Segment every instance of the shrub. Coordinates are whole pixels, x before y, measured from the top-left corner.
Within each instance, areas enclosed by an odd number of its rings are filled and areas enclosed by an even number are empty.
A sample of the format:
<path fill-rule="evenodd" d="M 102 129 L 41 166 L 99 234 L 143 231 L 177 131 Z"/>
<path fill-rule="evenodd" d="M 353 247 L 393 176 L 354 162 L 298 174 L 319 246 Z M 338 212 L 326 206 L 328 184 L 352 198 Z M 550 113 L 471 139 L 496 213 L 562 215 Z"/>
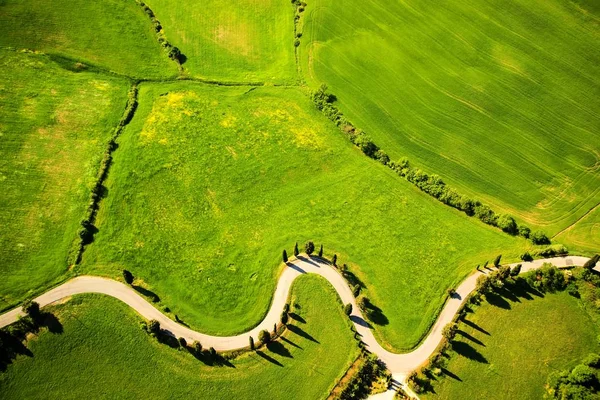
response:
<path fill-rule="evenodd" d="M 349 316 L 351 315 L 353 308 L 352 309 L 352 304 L 349 303 L 344 306 L 344 313 Z"/>
<path fill-rule="evenodd" d="M 300 45 L 300 41 L 299 39 L 295 39 L 294 42 L 294 46 L 297 47 Z"/>
<path fill-rule="evenodd" d="M 534 250 L 533 255 L 539 257 L 546 258 L 565 255 L 568 254 L 568 249 L 564 245 L 559 244 L 555 245 L 552 245 L 542 249 L 538 249 Z"/>
<path fill-rule="evenodd" d="M 315 246 L 314 248 L 314 244 L 312 241 L 308 241 L 305 245 L 305 251 L 309 256 L 314 252 Z"/>
<path fill-rule="evenodd" d="M 130 285 L 133 283 L 134 277 L 131 272 L 127 270 L 123 270 L 123 277 L 126 283 Z"/>
<path fill-rule="evenodd" d="M 200 342 L 196 341 L 194 341 L 192 347 L 196 355 L 200 355 L 202 351 L 202 345 Z"/>
<path fill-rule="evenodd" d="M 529 228 L 525 226 L 519 226 L 518 231 L 519 235 L 527 239 L 530 237 L 531 232 L 530 228 Z"/>
<path fill-rule="evenodd" d="M 454 338 L 456 334 L 458 329 L 458 325 L 456 323 L 452 322 L 451 322 L 444 327 L 442 331 L 442 335 L 446 340 L 450 341 Z"/>
<path fill-rule="evenodd" d="M 178 342 L 180 346 L 180 347 L 185 348 L 187 347 L 187 342 L 185 338 L 181 337 L 178 338 Z"/>
<path fill-rule="evenodd" d="M 521 260 L 526 262 L 533 261 L 533 257 L 532 256 L 529 252 L 525 252 L 520 256 Z"/>
<path fill-rule="evenodd" d="M 503 230 L 503 231 L 512 235 L 516 235 L 518 233 L 518 229 L 517 224 L 515 220 L 512 216 L 506 214 L 502 214 L 498 219 L 497 223 L 499 228 Z"/>
<path fill-rule="evenodd" d="M 148 325 L 148 329 L 151 334 L 158 334 L 160 331 L 160 323 L 156 320 L 152 319 L 154 320 L 149 321 Z"/>
<path fill-rule="evenodd" d="M 267 344 L 271 341 L 271 337 L 270 333 L 266 330 L 261 330 L 259 333 L 258 337 L 259 341 L 263 344 Z"/>
<path fill-rule="evenodd" d="M 578 365 L 573 369 L 569 375 L 568 380 L 573 384 L 589 387 L 594 386 L 598 384 L 598 378 L 594 370 L 590 367 L 586 365 Z"/>
<path fill-rule="evenodd" d="M 533 232 L 530 237 L 533 243 L 537 245 L 542 245 L 551 244 L 550 240 L 546 235 L 546 234 L 541 231 L 537 231 Z"/>

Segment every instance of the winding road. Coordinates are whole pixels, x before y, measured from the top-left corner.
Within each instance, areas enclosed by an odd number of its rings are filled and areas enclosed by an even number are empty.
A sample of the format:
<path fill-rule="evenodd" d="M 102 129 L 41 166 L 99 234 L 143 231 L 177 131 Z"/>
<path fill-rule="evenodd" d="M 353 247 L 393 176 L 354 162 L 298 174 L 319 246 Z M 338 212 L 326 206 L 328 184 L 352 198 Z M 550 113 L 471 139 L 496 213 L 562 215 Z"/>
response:
<path fill-rule="evenodd" d="M 337 292 L 343 304 L 352 303 L 353 311 L 350 317 L 368 350 L 378 356 L 387 366 L 396 382 L 404 382 L 407 375 L 425 363 L 441 342 L 443 327 L 452 320 L 470 293 L 475 290 L 477 277 L 487 272 L 478 271 L 468 277 L 460 284 L 455 293 L 447 302 L 424 341 L 414 350 L 409 353 L 398 354 L 387 351 L 378 343 L 363 316 L 347 283 L 338 270 L 315 258 L 302 256 L 287 263 L 280 277 L 273 297 L 271 306 L 265 318 L 251 331 L 236 336 L 222 337 L 206 335 L 188 328 L 172 320 L 163 314 L 150 303 L 129 286 L 111 279 L 91 276 L 77 277 L 33 299 L 42 307 L 78 294 L 89 293 L 98 293 L 108 295 L 120 300 L 136 310 L 140 315 L 149 320 L 154 319 L 160 322 L 161 328 L 170 332 L 176 337 L 184 337 L 188 342 L 199 341 L 205 348 L 212 347 L 220 351 L 239 349 L 248 346 L 248 336 L 257 338 L 260 331 L 264 329 L 269 331 L 278 323 L 285 303 L 287 302 L 293 281 L 299 276 L 308 273 L 317 274 L 327 279 Z M 539 268 L 547 261 L 558 267 L 581 266 L 589 259 L 585 257 L 571 256 L 544 259 L 521 263 L 523 272 Z M 0 316 L 0 328 L 15 322 L 23 313 L 20 306 Z M 392 391 L 376 398 L 391 398 Z M 593 268 L 600 272 L 600 264 Z"/>

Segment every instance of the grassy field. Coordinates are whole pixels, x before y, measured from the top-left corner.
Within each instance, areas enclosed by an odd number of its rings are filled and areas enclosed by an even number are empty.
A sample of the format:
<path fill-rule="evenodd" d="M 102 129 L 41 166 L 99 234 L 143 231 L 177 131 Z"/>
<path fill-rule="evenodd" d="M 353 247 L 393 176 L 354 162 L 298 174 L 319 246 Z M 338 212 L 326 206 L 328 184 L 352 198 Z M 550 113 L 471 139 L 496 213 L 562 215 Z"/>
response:
<path fill-rule="evenodd" d="M 600 251 L 600 206 L 597 207 L 575 224 L 556 236 L 556 240 L 566 245 L 571 249 L 575 249 L 582 252 L 597 253 Z"/>
<path fill-rule="evenodd" d="M 184 67 L 188 74 L 192 76 L 218 80 L 235 81 L 257 81 L 273 83 L 294 83 L 297 79 L 293 43 L 294 9 L 290 2 L 278 0 L 242 0 L 231 4 L 218 0 L 196 1 L 150 0 L 146 2 L 153 10 L 163 25 L 170 41 L 181 49 L 182 53 L 187 57 Z"/>
<path fill-rule="evenodd" d="M 101 0 L 97 1 L 79 0 L 37 0 L 33 3 L 22 0 L 1 0 L 0 5 L 0 24 L 2 31 L 0 38 L 0 46 L 8 46 L 20 49 L 30 49 L 63 55 L 85 63 L 91 63 L 124 74 L 137 77 L 160 77 L 177 75 L 176 63 L 171 62 L 156 40 L 152 24 L 142 9 L 132 0 Z"/>
<path fill-rule="evenodd" d="M 315 0 L 309 3 L 305 12 L 301 52 L 303 73 L 312 87 L 324 81 L 338 97 L 340 108 L 350 120 L 370 134 L 379 145 L 395 159 L 404 156 L 431 173 L 438 173 L 450 184 L 473 197 L 479 198 L 499 211 L 509 212 L 531 226 L 554 234 L 568 226 L 600 202 L 600 143 L 598 136 L 600 121 L 600 38 L 598 6 L 591 1 L 573 2 L 558 0 L 472 1 L 445 0 L 433 4 L 420 0 L 408 0 L 400 2 Z M 576 240 L 586 241 L 585 233 Z"/>
<path fill-rule="evenodd" d="M 0 377 L 3 399 L 41 398 L 82 399 L 93 393 L 95 397 L 121 399 L 148 397 L 159 399 L 189 398 L 210 399 L 232 398 L 245 399 L 255 398 L 258 392 L 262 397 L 275 399 L 286 398 L 293 392 L 295 398 L 310 399 L 325 398 L 335 383 L 358 354 L 358 348 L 349 328 L 349 321 L 343 314 L 341 305 L 333 288 L 319 276 L 305 276 L 294 282 L 293 301 L 301 307 L 292 309 L 304 322 L 292 321 L 296 329 L 285 333 L 283 341 L 269 350 L 244 355 L 232 362 L 233 366 L 207 366 L 186 351 L 173 349 L 156 341 L 138 327 L 139 317 L 128 307 L 114 299 L 97 295 L 78 296 L 67 304 L 57 306 L 52 309 L 59 317 L 65 331 L 61 334 L 42 333 L 40 337 L 28 342 L 33 357 L 20 356 Z"/>
<path fill-rule="evenodd" d="M 0 68 L 3 78 L 0 85 L 0 185 L 2 193 L 0 199 L 0 309 L 13 305 L 30 290 L 45 287 L 67 271 L 67 257 L 90 197 L 88 183 L 94 177 L 107 142 L 124 109 L 128 84 L 123 81 L 87 73 L 74 73 L 63 70 L 43 56 L 0 50 Z"/>
<path fill-rule="evenodd" d="M 578 300 L 564 292 L 556 294 L 548 294 L 543 298 L 527 299 L 519 296 L 517 300 L 505 297 L 492 304 L 486 303 L 468 317 L 468 324 L 460 323 L 459 342 L 460 355 L 454 355 L 447 368 L 451 375 L 434 384 L 436 395 L 420 396 L 424 399 L 540 399 L 545 392 L 544 385 L 550 372 L 573 368 L 588 354 L 599 350 L 597 339 L 598 329 Z"/>
<path fill-rule="evenodd" d="M 294 243 L 309 240 L 325 244 L 326 253 L 337 251 L 341 262 L 355 262 L 354 272 L 367 285 L 369 297 L 385 314 L 377 328 L 383 343 L 398 350 L 412 347 L 425 333 L 442 304 L 447 288 L 456 284 L 477 265 L 501 252 L 507 257 L 517 255 L 527 244 L 438 203 L 395 175 L 392 171 L 362 155 L 297 89 L 271 88 L 218 88 L 192 83 L 141 85 L 140 104 L 136 115 L 121 136 L 107 184 L 109 194 L 99 208 L 96 240 L 85 252 L 81 272 L 119 277 L 126 268 L 148 285 L 176 315 L 201 331 L 224 335 L 242 332 L 255 325 L 266 312 L 277 278 L 284 247 L 291 255 Z"/>

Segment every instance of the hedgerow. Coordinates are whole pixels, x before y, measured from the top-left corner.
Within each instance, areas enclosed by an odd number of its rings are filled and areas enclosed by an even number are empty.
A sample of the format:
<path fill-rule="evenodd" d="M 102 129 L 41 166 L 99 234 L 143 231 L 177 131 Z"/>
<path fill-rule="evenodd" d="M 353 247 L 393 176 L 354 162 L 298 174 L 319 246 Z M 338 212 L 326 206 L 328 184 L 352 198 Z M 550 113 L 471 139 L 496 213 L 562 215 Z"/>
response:
<path fill-rule="evenodd" d="M 499 228 L 510 235 L 519 235 L 525 238 L 531 239 L 534 244 L 550 244 L 550 239 L 542 232 L 538 231 L 531 234 L 531 230 L 523 225 L 518 225 L 512 216 L 505 214 L 498 214 L 488 206 L 478 201 L 461 194 L 446 184 L 439 176 L 434 174 L 430 175 L 418 168 L 412 167 L 406 156 L 398 161 L 391 161 L 388 155 L 374 143 L 372 139 L 363 131 L 354 126 L 333 103 L 337 100 L 336 96 L 328 92 L 327 85 L 323 84 L 312 95 L 312 99 L 317 109 L 333 122 L 345 133 L 352 143 L 362 151 L 367 156 L 380 162 L 396 172 L 400 176 L 416 186 L 421 190 L 447 205 L 464 212 L 469 216 L 474 216 L 487 224 Z"/>
<path fill-rule="evenodd" d="M 136 0 L 136 2 L 144 11 L 154 25 L 154 29 L 157 36 L 157 41 L 161 44 L 162 48 L 166 51 L 169 58 L 177 63 L 181 71 L 182 67 L 181 65 L 185 59 L 185 56 L 183 55 L 178 47 L 172 45 L 167 39 L 164 33 L 162 25 L 148 5 L 143 2 L 139 0 Z"/>

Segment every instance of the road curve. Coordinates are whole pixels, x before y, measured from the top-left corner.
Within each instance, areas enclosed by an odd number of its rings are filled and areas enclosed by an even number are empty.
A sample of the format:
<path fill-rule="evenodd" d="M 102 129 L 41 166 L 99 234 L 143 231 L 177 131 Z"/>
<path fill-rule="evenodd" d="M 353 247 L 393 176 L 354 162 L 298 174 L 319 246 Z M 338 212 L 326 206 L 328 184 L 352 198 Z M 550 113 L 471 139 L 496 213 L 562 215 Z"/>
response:
<path fill-rule="evenodd" d="M 378 343 L 360 311 L 346 281 L 336 269 L 317 259 L 300 256 L 287 264 L 280 277 L 267 315 L 253 330 L 236 336 L 222 337 L 206 335 L 183 326 L 164 315 L 129 286 L 111 279 L 91 276 L 76 277 L 34 299 L 42 307 L 74 295 L 86 293 L 99 293 L 114 297 L 127 304 L 148 320 L 154 319 L 160 322 L 161 327 L 177 337 L 184 337 L 188 342 L 199 341 L 205 348 L 212 347 L 219 351 L 239 349 L 248 346 L 249 335 L 256 339 L 261 329 L 272 330 L 274 324 L 279 323 L 281 313 L 286 302 L 293 282 L 298 276 L 308 273 L 320 275 L 332 284 L 344 304 L 351 303 L 354 309 L 350 317 L 368 350 L 377 355 L 386 365 L 396 379 L 402 382 L 406 376 L 425 362 L 436 349 L 442 339 L 441 331 L 445 325 L 450 323 L 468 295 L 475 289 L 477 277 L 486 272 L 476 272 L 464 280 L 456 290 L 456 294 L 448 300 L 435 323 L 422 344 L 410 353 L 398 354 L 387 351 Z M 583 265 L 589 258 L 573 256 L 552 258 L 521 263 L 523 272 L 541 267 L 544 262 L 549 262 L 559 267 L 577 266 Z M 21 306 L 0 316 L 0 328 L 15 322 L 22 313 Z M 600 271 L 600 265 L 595 268 Z"/>

